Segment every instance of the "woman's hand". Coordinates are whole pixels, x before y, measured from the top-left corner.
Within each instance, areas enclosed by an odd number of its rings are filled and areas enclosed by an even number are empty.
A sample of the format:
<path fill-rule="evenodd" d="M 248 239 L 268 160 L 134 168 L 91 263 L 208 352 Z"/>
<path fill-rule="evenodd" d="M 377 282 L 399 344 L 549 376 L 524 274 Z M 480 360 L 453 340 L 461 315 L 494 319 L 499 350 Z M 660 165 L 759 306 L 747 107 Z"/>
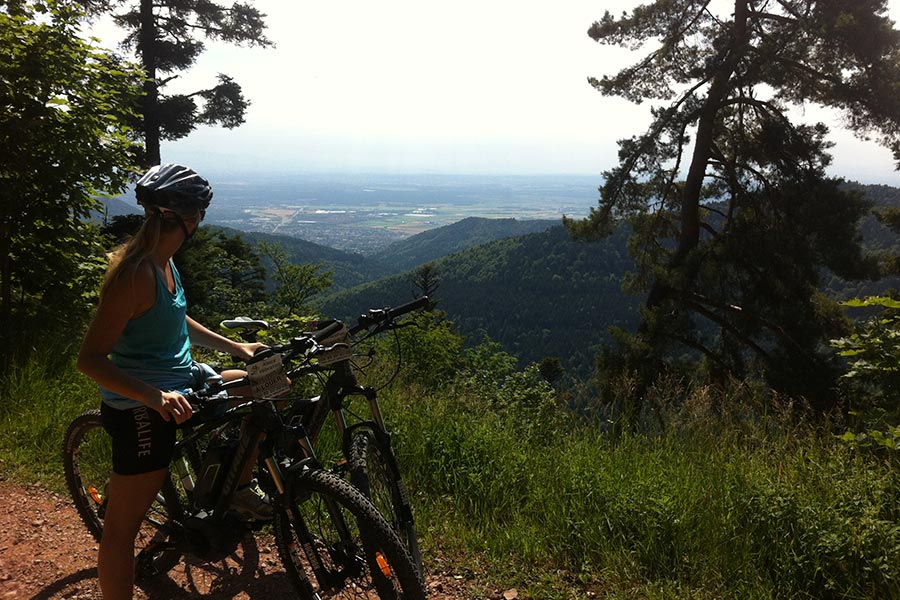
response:
<path fill-rule="evenodd" d="M 246 362 L 254 356 L 257 351 L 267 347 L 265 344 L 259 343 L 237 343 L 236 348 L 239 352 L 234 354 L 237 357 Z"/>
<path fill-rule="evenodd" d="M 167 422 L 174 418 L 176 423 L 180 424 L 187 420 L 192 416 L 193 412 L 191 405 L 183 395 L 177 392 L 160 392 L 157 402 L 150 403 L 150 406 L 156 410 Z"/>

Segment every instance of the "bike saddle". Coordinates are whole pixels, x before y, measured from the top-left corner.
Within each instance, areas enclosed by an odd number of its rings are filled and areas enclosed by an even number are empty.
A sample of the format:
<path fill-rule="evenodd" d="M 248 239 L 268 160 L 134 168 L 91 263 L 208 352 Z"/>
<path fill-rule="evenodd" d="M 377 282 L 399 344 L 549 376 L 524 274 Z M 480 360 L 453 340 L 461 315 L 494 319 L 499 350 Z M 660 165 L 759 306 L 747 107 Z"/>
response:
<path fill-rule="evenodd" d="M 262 320 L 253 319 L 241 316 L 233 319 L 225 320 L 220 323 L 220 326 L 229 329 L 240 329 L 258 331 L 268 329 L 269 325 L 266 321 Z"/>

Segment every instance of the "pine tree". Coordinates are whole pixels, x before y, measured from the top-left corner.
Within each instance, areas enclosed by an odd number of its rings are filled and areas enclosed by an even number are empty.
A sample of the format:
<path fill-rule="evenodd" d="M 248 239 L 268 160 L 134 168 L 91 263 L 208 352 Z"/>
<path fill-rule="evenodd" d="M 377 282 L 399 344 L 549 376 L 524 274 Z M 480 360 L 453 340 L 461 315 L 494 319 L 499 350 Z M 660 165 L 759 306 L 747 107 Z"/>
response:
<path fill-rule="evenodd" d="M 413 271 L 410 276 L 410 282 L 413 288 L 412 293 L 413 297 L 417 299 L 426 295 L 431 301 L 432 309 L 436 304 L 434 296 L 440 286 L 440 275 L 438 270 L 434 263 L 429 262 L 420 266 Z"/>
<path fill-rule="evenodd" d="M 807 394 L 823 408 L 834 399 L 828 393 L 831 371 L 821 350 L 823 339 L 840 332 L 841 320 L 835 308 L 816 291 L 820 272 L 827 268 L 846 278 L 871 276 L 875 269 L 859 249 L 856 225 L 869 206 L 859 195 L 846 191 L 825 172 L 831 160 L 826 126 L 793 121 L 790 108 L 811 103 L 839 110 L 850 130 L 863 137 L 873 137 L 900 156 L 900 35 L 886 15 L 886 0 L 732 0 L 729 14 L 716 15 L 710 0 L 656 0 L 617 18 L 607 12 L 587 33 L 596 41 L 635 49 L 654 46 L 642 59 L 614 75 L 588 81 L 601 92 L 635 101 L 653 100 L 653 121 L 646 133 L 620 142 L 619 165 L 605 173 L 599 204 L 585 220 L 567 222 L 574 236 L 592 238 L 604 235 L 625 218 L 635 229 L 629 244 L 639 266 L 631 287 L 647 294 L 645 314 L 630 353 L 615 366 L 638 372 L 645 382 L 669 366 L 673 355 L 702 356 L 710 374 L 742 376 L 760 369 L 775 387 Z"/>
<path fill-rule="evenodd" d="M 271 296 L 270 309 L 277 316 L 304 316 L 304 313 L 313 312 L 309 302 L 316 295 L 328 289 L 332 283 L 332 271 L 324 269 L 323 264 L 295 264 L 290 262 L 284 250 L 276 243 L 260 242 L 257 247 L 260 256 L 271 265 L 271 276 L 275 283 L 275 289 Z"/>
<path fill-rule="evenodd" d="M 264 35 L 264 15 L 248 3 L 236 2 L 229 7 L 207 0 L 83 0 L 91 14 L 110 12 L 115 22 L 128 33 L 122 46 L 136 52 L 147 76 L 140 105 L 140 124 L 136 127 L 144 136 L 145 152 L 141 162 L 148 166 L 161 163 L 160 140 L 176 140 L 185 137 L 200 124 L 218 124 L 230 129 L 242 125 L 249 102 L 244 96 L 240 85 L 227 75 L 219 73 L 217 85 L 185 94 L 165 94 L 165 86 L 181 72 L 190 68 L 206 47 L 200 38 L 265 47 L 273 45 Z"/>

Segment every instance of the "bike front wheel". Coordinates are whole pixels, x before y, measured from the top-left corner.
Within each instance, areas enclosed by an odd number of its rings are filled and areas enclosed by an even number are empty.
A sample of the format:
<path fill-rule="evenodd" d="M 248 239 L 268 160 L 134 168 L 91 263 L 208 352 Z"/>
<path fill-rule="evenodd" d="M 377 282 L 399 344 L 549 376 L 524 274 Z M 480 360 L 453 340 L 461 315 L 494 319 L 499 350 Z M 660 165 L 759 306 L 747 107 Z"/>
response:
<path fill-rule="evenodd" d="M 100 410 L 89 410 L 76 417 L 68 427 L 63 446 L 63 463 L 67 486 L 79 515 L 94 538 L 99 542 L 102 536 L 103 526 L 108 498 L 107 494 L 109 481 L 112 474 L 112 451 L 111 438 L 103 428 Z M 173 498 L 174 490 L 168 481 L 145 516 L 135 542 L 137 567 L 136 574 L 140 577 L 169 571 L 180 559 L 180 555 L 169 538 L 170 524 L 170 515 L 177 514 Z"/>
<path fill-rule="evenodd" d="M 283 503 L 275 513 L 274 530 L 278 551 L 289 578 L 299 597 L 308 600 L 325 597 L 398 599 L 421 600 L 425 598 L 424 587 L 419 573 L 396 534 L 370 501 L 348 482 L 333 474 L 322 470 L 307 470 L 295 474 L 289 480 Z"/>
<path fill-rule="evenodd" d="M 360 430 L 352 436 L 349 462 L 351 483 L 370 499 L 375 506 L 389 522 L 406 548 L 417 569 L 422 573 L 422 561 L 417 539 L 412 511 L 401 477 L 398 464 L 388 443 L 381 443 L 374 431 Z"/>

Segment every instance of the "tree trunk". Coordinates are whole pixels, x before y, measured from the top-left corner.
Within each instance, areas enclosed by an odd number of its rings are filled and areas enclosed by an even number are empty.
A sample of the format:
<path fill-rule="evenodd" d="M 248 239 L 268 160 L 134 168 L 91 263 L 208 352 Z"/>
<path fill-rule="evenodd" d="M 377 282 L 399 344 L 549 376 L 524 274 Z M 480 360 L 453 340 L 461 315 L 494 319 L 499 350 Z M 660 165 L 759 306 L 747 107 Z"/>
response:
<path fill-rule="evenodd" d="M 158 89 L 156 77 L 156 31 L 152 0 L 141 0 L 140 9 L 140 23 L 139 50 L 143 67 L 147 78 L 143 85 L 144 93 L 141 102 L 141 107 L 143 118 L 143 129 L 145 145 L 144 166 L 148 167 L 159 164 L 161 160 L 160 147 L 160 129 L 158 119 Z"/>
<path fill-rule="evenodd" d="M 9 368 L 15 343 L 13 339 L 12 314 L 12 261 L 10 255 L 11 248 L 10 237 L 10 228 L 8 222 L 0 222 L 0 360 L 5 373 Z"/>
<path fill-rule="evenodd" d="M 748 39 L 747 28 L 748 11 L 747 0 L 735 0 L 735 16 L 732 45 L 725 60 L 719 68 L 712 81 L 698 121 L 695 144 L 687 177 L 682 192 L 679 233 L 677 247 L 668 264 L 668 269 L 679 269 L 689 254 L 699 244 L 700 228 L 700 197 L 714 139 L 716 117 L 723 101 L 727 98 L 730 88 L 729 83 L 736 67 L 745 50 Z M 666 287 L 657 279 L 650 290 L 646 304 L 649 309 L 658 306 L 669 295 Z M 688 280 L 692 279 L 688 273 Z"/>

